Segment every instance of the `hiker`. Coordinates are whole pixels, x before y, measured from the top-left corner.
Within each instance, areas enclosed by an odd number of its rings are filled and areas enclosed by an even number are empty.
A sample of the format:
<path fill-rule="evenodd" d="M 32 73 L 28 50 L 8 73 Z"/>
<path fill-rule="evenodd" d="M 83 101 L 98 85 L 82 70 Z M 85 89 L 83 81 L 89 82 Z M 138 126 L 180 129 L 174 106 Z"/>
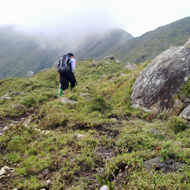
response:
<path fill-rule="evenodd" d="M 74 71 L 76 67 L 75 59 L 74 58 L 74 54 L 72 53 L 68 53 L 67 55 L 63 55 L 60 60 L 58 66 L 58 71 L 60 74 L 60 87 L 58 92 L 58 96 L 61 96 L 63 94 L 63 90 L 66 90 L 69 86 L 69 82 L 70 84 L 70 88 L 71 92 L 72 90 L 75 86 L 77 82 L 75 77 L 74 75 Z M 65 62 L 66 64 L 66 66 L 69 68 L 68 71 L 64 71 L 64 72 L 59 71 L 59 68 L 61 64 L 62 66 Z M 65 67 L 65 64 L 64 66 L 62 67 Z"/>

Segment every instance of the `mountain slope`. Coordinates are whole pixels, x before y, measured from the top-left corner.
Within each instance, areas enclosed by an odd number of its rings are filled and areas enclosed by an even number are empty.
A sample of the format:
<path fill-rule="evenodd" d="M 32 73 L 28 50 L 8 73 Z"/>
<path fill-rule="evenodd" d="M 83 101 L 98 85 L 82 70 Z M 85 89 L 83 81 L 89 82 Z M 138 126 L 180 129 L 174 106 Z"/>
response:
<path fill-rule="evenodd" d="M 10 77 L 26 77 L 27 72 L 30 70 L 37 72 L 42 69 L 46 68 L 51 67 L 54 62 L 59 54 L 59 51 L 56 49 L 54 49 L 43 47 L 42 48 L 35 37 L 32 37 L 22 33 L 23 32 L 17 32 L 14 27 L 1 27 L 0 30 L 0 45 L 1 43 L 0 52 L 0 79 Z"/>
<path fill-rule="evenodd" d="M 134 38 L 128 34 L 121 30 L 116 31 L 106 37 L 97 40 L 97 38 L 93 39 L 82 46 L 78 52 L 80 58 L 91 58 L 102 59 L 104 56 L 112 54 L 119 59 L 123 61 L 135 63 L 139 63 L 144 61 L 148 59 L 152 59 L 162 52 L 167 49 L 171 46 L 175 46 L 182 45 L 190 38 L 190 17 L 188 17 L 164 26 L 162 26 L 153 31 L 148 32 L 139 37 Z M 123 38 L 121 37 L 126 36 Z"/>
<path fill-rule="evenodd" d="M 93 58 L 102 58 L 107 55 L 114 54 L 115 50 L 119 49 L 117 48 L 123 45 L 128 41 L 133 38 L 132 35 L 121 29 L 112 29 L 104 33 L 98 35 L 98 34 L 91 35 L 84 40 L 84 41 L 78 50 L 76 50 L 76 54 L 80 60 L 81 57 L 82 59 Z"/>
<path fill-rule="evenodd" d="M 146 65 L 140 65 L 134 70 L 130 71 L 125 69 L 125 64 L 112 61 L 80 61 L 76 71 L 76 77 L 79 83 L 72 92 L 68 90 L 64 91 L 64 98 L 68 98 L 72 103 L 62 103 L 61 98 L 57 98 L 57 93 L 59 80 L 56 70 L 52 68 L 47 70 L 42 71 L 30 78 L 5 79 L 0 81 L 0 169 L 0 188 L 8 190 L 17 189 L 37 190 L 42 189 L 59 190 L 63 189 L 78 190 L 100 189 L 104 185 L 108 185 L 111 190 L 142 189 L 150 190 L 155 189 L 159 190 L 168 189 L 189 189 L 190 185 L 190 154 L 189 143 L 190 131 L 182 119 L 177 117 L 169 117 L 166 113 L 158 115 L 159 114 L 146 113 L 138 109 L 132 108 L 130 100 L 132 89 L 132 85 L 138 75 Z M 3 172 L 1 169 L 5 166 L 12 168 Z"/>
<path fill-rule="evenodd" d="M 90 58 L 103 59 L 105 56 L 113 54 L 116 58 L 122 61 L 136 63 L 144 62 L 149 59 L 152 59 L 171 46 L 176 46 L 184 44 L 190 36 L 190 16 L 167 25 L 160 27 L 153 31 L 148 32 L 141 36 L 136 38 L 132 37 L 132 35 L 121 29 L 112 29 L 106 32 L 99 31 L 99 33 L 91 34 L 83 40 L 77 48 L 75 46 L 75 42 L 71 43 L 72 48 L 69 48 L 68 42 L 64 41 L 60 35 L 50 40 L 46 39 L 47 43 L 43 46 L 39 41 L 39 37 L 41 41 L 45 40 L 43 37 L 29 36 L 20 32 L 16 32 L 14 28 L 6 27 L 0 28 L 0 45 L 1 43 L 0 52 L 0 78 L 17 77 L 26 77 L 26 73 L 30 70 L 37 72 L 44 68 L 51 67 L 54 62 L 64 53 L 62 52 L 72 51 L 75 49 L 74 53 L 77 60 Z M 76 45 L 78 45 L 77 41 Z"/>
<path fill-rule="evenodd" d="M 153 31 L 151 31 L 137 38 L 132 39 L 131 41 L 126 43 L 122 48 L 116 51 L 116 55 L 119 54 L 122 60 L 133 62 L 137 63 L 142 62 L 148 59 L 152 59 L 171 46 L 176 46 L 183 45 L 190 37 L 190 17 L 189 17 L 182 19 L 167 25 L 160 27 Z"/>

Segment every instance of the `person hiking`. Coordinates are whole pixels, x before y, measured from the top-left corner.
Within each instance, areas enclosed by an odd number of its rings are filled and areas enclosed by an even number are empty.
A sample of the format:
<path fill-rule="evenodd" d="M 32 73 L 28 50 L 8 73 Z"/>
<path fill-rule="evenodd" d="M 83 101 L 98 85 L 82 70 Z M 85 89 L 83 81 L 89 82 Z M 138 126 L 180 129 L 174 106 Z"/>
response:
<path fill-rule="evenodd" d="M 58 67 L 58 71 L 60 74 L 60 87 L 58 91 L 58 96 L 61 96 L 63 94 L 63 90 L 66 90 L 69 86 L 69 82 L 70 84 L 70 88 L 71 92 L 72 90 L 75 86 L 77 82 L 74 73 L 74 71 L 76 67 L 76 63 L 75 60 L 74 55 L 73 53 L 69 53 L 67 54 L 62 56 L 60 60 L 59 61 Z M 62 70 L 68 70 L 66 71 L 60 71 L 61 69 L 60 70 L 61 65 L 63 69 Z M 65 69 L 67 65 L 68 69 Z"/>

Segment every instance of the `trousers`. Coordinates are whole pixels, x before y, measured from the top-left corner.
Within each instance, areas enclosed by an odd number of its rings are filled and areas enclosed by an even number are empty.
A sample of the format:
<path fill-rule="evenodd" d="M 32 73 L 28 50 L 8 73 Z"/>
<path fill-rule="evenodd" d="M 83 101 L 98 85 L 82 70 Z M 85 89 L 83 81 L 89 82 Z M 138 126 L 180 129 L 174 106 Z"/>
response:
<path fill-rule="evenodd" d="M 76 83 L 77 83 L 76 79 L 74 75 L 74 73 L 70 72 L 63 75 L 60 75 L 60 81 L 61 87 L 59 87 L 63 90 L 66 90 L 69 86 L 69 82 L 70 84 L 70 85 L 72 88 L 75 87 Z"/>

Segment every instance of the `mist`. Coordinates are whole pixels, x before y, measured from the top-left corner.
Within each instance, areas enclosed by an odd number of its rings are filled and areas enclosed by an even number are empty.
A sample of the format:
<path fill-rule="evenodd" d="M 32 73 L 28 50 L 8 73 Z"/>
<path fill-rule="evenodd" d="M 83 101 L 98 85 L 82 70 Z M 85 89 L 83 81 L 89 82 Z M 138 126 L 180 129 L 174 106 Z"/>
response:
<path fill-rule="evenodd" d="M 16 25 L 26 34 L 36 37 L 40 43 L 42 47 L 50 46 L 59 47 L 65 46 L 72 50 L 76 49 L 84 39 L 88 39 L 87 36 L 95 34 L 99 35 L 110 30 L 110 28 L 119 28 L 123 29 L 136 37 L 141 35 L 162 25 L 170 23 L 178 19 L 188 16 L 190 4 L 188 0 L 174 1 L 170 0 L 166 1 L 162 0 L 158 2 L 153 2 L 150 0 L 143 0 L 142 2 L 137 0 L 132 1 L 128 0 L 125 1 L 121 0 L 113 1 L 115 0 L 69 0 L 71 1 L 61 0 L 48 1 L 46 0 L 32 0 L 34 1 L 19 0 L 15 1 L 9 0 L 5 1 L 1 0 L 0 15 L 0 25 Z M 170 8 L 172 3 L 172 9 Z M 169 10 L 170 14 L 167 14 Z"/>

